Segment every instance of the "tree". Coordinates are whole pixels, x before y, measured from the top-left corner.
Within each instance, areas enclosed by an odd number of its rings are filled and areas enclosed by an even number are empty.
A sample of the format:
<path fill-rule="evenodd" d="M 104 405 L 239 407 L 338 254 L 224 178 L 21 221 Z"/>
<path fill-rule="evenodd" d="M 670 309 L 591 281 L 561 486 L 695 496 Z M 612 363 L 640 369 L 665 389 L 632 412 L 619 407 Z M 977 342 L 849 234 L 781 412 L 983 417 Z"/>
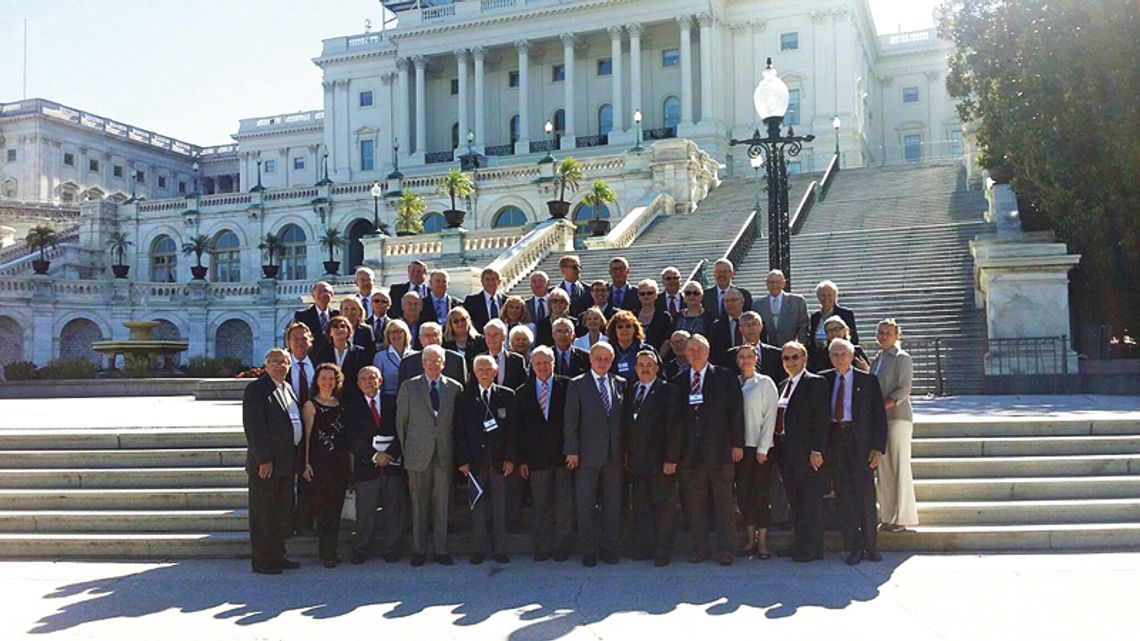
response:
<path fill-rule="evenodd" d="M 555 185 L 559 193 L 559 200 L 564 202 L 567 189 L 572 193 L 578 189 L 580 181 L 584 178 L 584 170 L 580 162 L 571 156 L 568 156 L 560 161 L 556 162 L 553 169 Z"/>
<path fill-rule="evenodd" d="M 122 265 L 125 251 L 135 244 L 129 240 L 128 236 L 125 232 L 119 231 L 115 231 L 110 234 L 107 241 L 107 246 L 110 251 L 116 255 L 116 265 Z"/>
<path fill-rule="evenodd" d="M 344 246 L 346 241 L 339 230 L 330 228 L 325 231 L 325 232 L 318 240 L 321 246 L 329 251 L 329 262 L 335 261 L 334 254 L 334 250 L 338 251 Z"/>
<path fill-rule="evenodd" d="M 46 247 L 56 247 L 60 241 L 58 234 L 53 228 L 45 224 L 41 224 L 30 229 L 25 237 L 25 242 L 30 246 L 38 249 L 41 261 L 46 261 Z"/>
<path fill-rule="evenodd" d="M 396 212 L 395 225 L 397 233 L 417 234 L 423 232 L 423 217 L 427 210 L 426 205 L 421 197 L 414 193 L 409 189 L 404 189 L 396 203 Z"/>
<path fill-rule="evenodd" d="M 600 179 L 595 179 L 591 188 L 582 198 L 582 202 L 593 209 L 593 220 L 599 220 L 602 207 L 607 203 L 616 203 L 618 199 L 616 194 L 612 188 L 605 182 Z"/>
<path fill-rule="evenodd" d="M 1140 315 L 1140 135 L 1140 5 L 1126 0 L 946 0 L 940 8 L 940 35 L 956 44 L 948 65 L 947 90 L 960 101 L 958 109 L 963 122 L 974 122 L 983 165 L 1011 175 L 1025 225 L 1051 228 L 1083 258 L 1073 275 L 1073 308 L 1079 323 L 1108 323 L 1119 333 Z"/>
<path fill-rule="evenodd" d="M 452 168 L 447 173 L 440 181 L 437 188 L 439 193 L 449 195 L 451 204 L 451 210 L 457 210 L 457 198 L 465 198 L 474 193 L 474 186 L 470 177 L 459 168 Z"/>
<path fill-rule="evenodd" d="M 210 253 L 213 251 L 213 242 L 208 236 L 199 234 L 190 238 L 182 247 L 182 253 L 187 256 L 194 255 L 196 259 L 196 266 L 200 268 L 202 265 L 201 259 L 203 254 Z"/>
<path fill-rule="evenodd" d="M 284 253 L 284 243 L 279 236 L 271 232 L 267 232 L 264 238 L 258 247 L 261 250 L 265 253 L 268 266 L 274 266 L 276 258 L 282 257 Z"/>

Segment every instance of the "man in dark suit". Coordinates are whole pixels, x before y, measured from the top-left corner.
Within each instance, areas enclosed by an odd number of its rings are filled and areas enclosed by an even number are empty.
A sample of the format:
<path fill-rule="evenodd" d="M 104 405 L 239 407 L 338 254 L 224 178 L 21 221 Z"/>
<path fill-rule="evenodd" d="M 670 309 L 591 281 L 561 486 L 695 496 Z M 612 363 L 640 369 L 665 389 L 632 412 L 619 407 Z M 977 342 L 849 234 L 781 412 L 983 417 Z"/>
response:
<path fill-rule="evenodd" d="M 608 293 L 608 301 L 610 306 L 614 311 L 622 309 L 636 312 L 641 307 L 637 297 L 636 287 L 629 284 L 628 279 L 630 271 L 628 261 L 622 257 L 614 257 L 609 264 L 609 273 L 612 281 Z M 608 313 L 607 318 L 613 315 Z"/>
<path fill-rule="evenodd" d="M 537 325 L 550 316 L 551 309 L 548 297 L 549 291 L 549 277 L 543 270 L 532 272 L 529 278 L 529 283 L 532 295 L 525 300 L 525 306 L 532 321 L 536 326 L 536 343 L 537 341 Z"/>
<path fill-rule="evenodd" d="M 354 484 L 356 491 L 356 530 L 351 564 L 363 564 L 371 555 L 382 556 L 389 563 L 399 561 L 399 544 L 404 528 L 404 497 L 407 491 L 407 482 L 402 463 L 402 453 L 395 429 L 395 396 L 380 396 L 381 371 L 370 364 L 360 370 L 356 382 L 361 394 L 345 402 L 344 421 L 354 459 Z"/>
<path fill-rule="evenodd" d="M 572 378 L 586 372 L 589 368 L 589 353 L 582 349 L 573 346 L 574 334 L 574 324 L 568 319 L 557 319 L 552 326 L 552 339 L 554 344 L 555 372 L 559 375 Z"/>
<path fill-rule="evenodd" d="M 885 410 L 877 376 L 852 368 L 855 352 L 854 345 L 846 339 L 836 338 L 828 346 L 833 368 L 822 373 L 831 391 L 831 425 L 834 436 L 828 454 L 829 462 L 836 464 L 838 512 L 849 565 L 855 565 L 864 559 L 875 562 L 883 560 L 877 548 L 877 516 L 874 473 L 886 448 L 887 427 Z"/>
<path fill-rule="evenodd" d="M 393 285 L 390 289 L 391 300 L 397 302 L 402 301 L 404 295 L 410 291 L 414 292 L 421 298 L 427 297 L 428 289 L 426 281 L 427 266 L 423 261 L 413 260 L 407 267 L 408 281 Z M 394 319 L 400 317 L 402 310 L 398 305 L 388 310 L 388 315 Z"/>
<path fill-rule="evenodd" d="M 770 377 L 778 384 L 788 377 L 782 363 L 780 349 L 762 342 L 761 337 L 763 333 L 763 322 L 759 314 L 755 311 L 743 312 L 740 318 L 740 324 L 745 344 L 752 345 L 757 354 L 757 361 L 756 370 L 760 373 Z M 729 349 L 720 357 L 720 364 L 739 374 L 739 368 L 736 362 L 736 353 L 742 346 Z"/>
<path fill-rule="evenodd" d="M 280 574 L 283 569 L 295 569 L 299 564 L 286 558 L 285 540 L 288 532 L 292 500 L 292 482 L 294 471 L 295 451 L 301 440 L 302 429 L 299 409 L 291 387 L 286 383 L 291 359 L 284 349 L 272 348 L 264 359 L 265 373 L 245 388 L 242 407 L 243 428 L 248 444 L 246 467 L 248 477 L 249 519 L 252 571 L 261 574 Z"/>
<path fill-rule="evenodd" d="M 519 473 L 521 478 L 529 481 L 534 509 L 534 561 L 543 562 L 552 555 L 556 561 L 565 561 L 568 557 L 569 544 L 572 528 L 572 473 L 567 467 L 563 452 L 564 436 L 564 414 L 568 377 L 554 375 L 554 355 L 550 347 L 538 346 L 531 354 L 532 375 L 516 391 L 515 423 L 517 431 Z"/>
<path fill-rule="evenodd" d="M 665 380 L 671 380 L 682 371 L 688 369 L 688 364 L 686 350 L 688 340 L 691 336 L 690 332 L 683 330 L 676 330 L 671 334 L 669 344 L 669 351 L 674 355 L 665 364 Z"/>
<path fill-rule="evenodd" d="M 568 387 L 565 414 L 564 450 L 568 468 L 576 471 L 577 518 L 583 566 L 594 567 L 598 557 L 608 564 L 616 564 L 618 560 L 622 474 L 621 427 L 621 410 L 626 380 L 609 372 L 614 358 L 613 348 L 607 343 L 597 342 L 590 349 L 590 370 L 572 380 Z M 593 521 L 594 501 L 600 484 L 602 495 L 602 534 L 600 539 Z"/>
<path fill-rule="evenodd" d="M 628 385 L 623 410 L 623 449 L 627 469 L 632 475 L 634 528 L 633 543 L 635 559 L 642 560 L 653 558 L 657 567 L 668 565 L 672 557 L 676 524 L 676 507 L 678 499 L 677 466 L 681 456 L 682 430 L 678 412 L 679 404 L 677 388 L 658 378 L 659 368 L 657 355 L 647 350 L 638 353 L 635 366 L 637 378 Z"/>
<path fill-rule="evenodd" d="M 777 412 L 774 445 L 770 455 L 776 458 L 790 504 L 794 531 L 794 542 L 787 554 L 799 563 L 823 559 L 823 475 L 821 471 L 826 445 L 828 422 L 828 388 L 825 379 L 806 371 L 807 350 L 800 342 L 790 341 L 782 347 L 781 356 L 788 378 L 781 384 Z"/>
<path fill-rule="evenodd" d="M 677 409 L 683 425 L 683 449 L 681 459 L 682 489 L 685 495 L 693 547 L 687 560 L 692 563 L 702 562 L 708 558 L 709 543 L 707 499 L 711 489 L 717 530 L 717 564 L 730 566 L 733 560 L 734 518 L 732 492 L 735 464 L 743 458 L 745 441 L 743 407 L 743 398 L 739 381 L 731 371 L 709 364 L 710 345 L 704 336 L 694 335 L 687 342 L 686 351 L 689 367 L 671 381 L 679 391 Z"/>
<path fill-rule="evenodd" d="M 421 315 L 423 308 L 423 300 L 419 295 L 414 292 L 405 292 L 399 300 L 401 312 L 397 317 L 403 320 L 408 327 L 411 334 L 411 347 L 418 350 L 423 348 L 419 337 L 421 322 Z"/>
<path fill-rule="evenodd" d="M 734 287 L 730 287 L 724 295 L 722 307 L 724 311 L 714 323 L 709 336 L 714 364 L 723 365 L 720 360 L 731 348 L 744 344 L 744 337 L 740 322 L 741 315 L 744 311 L 744 299 L 742 293 Z"/>
<path fill-rule="evenodd" d="M 443 326 L 446 322 L 447 315 L 453 307 L 462 306 L 462 301 L 448 293 L 449 283 L 449 275 L 447 271 L 442 269 L 438 269 L 432 272 L 429 281 L 429 294 L 423 298 L 423 308 L 420 315 L 420 322 L 435 322 Z"/>
<path fill-rule="evenodd" d="M 506 294 L 497 292 L 502 278 L 497 270 L 489 267 L 484 269 L 481 275 L 482 290 L 467 296 L 463 302 L 463 306 L 468 312 L 471 318 L 472 325 L 478 333 L 482 334 L 488 321 L 494 318 L 498 318 L 502 306 L 506 299 Z"/>
<path fill-rule="evenodd" d="M 553 289 L 542 299 L 533 296 L 527 303 L 529 311 L 531 306 L 545 308 L 546 315 L 535 323 L 535 344 L 550 346 L 554 344 L 552 336 L 553 322 L 560 318 L 566 318 L 571 321 L 573 328 L 574 317 L 569 315 L 570 304 L 569 297 L 562 289 Z M 541 306 L 538 301 L 542 301 Z"/>
<path fill-rule="evenodd" d="M 510 562 L 506 552 L 506 490 L 505 479 L 514 472 L 516 456 L 514 413 L 515 395 L 513 390 L 495 383 L 498 366 L 493 358 L 484 354 L 475 357 L 473 366 L 475 383 L 467 387 L 458 400 L 454 432 L 456 464 L 461 475 L 473 477 L 484 492 L 471 511 L 474 540 L 474 549 L 470 560 L 472 564 L 482 563 L 489 551 L 494 561 L 501 563 Z M 488 547 L 486 537 L 488 511 L 492 522 L 492 541 Z"/>
<path fill-rule="evenodd" d="M 703 305 L 705 309 L 712 312 L 717 318 L 724 314 L 724 298 L 731 289 L 735 288 L 743 295 L 744 311 L 752 310 L 752 297 L 749 291 L 732 283 L 735 272 L 733 263 L 726 258 L 720 258 L 714 265 L 714 274 L 715 286 L 707 289 L 704 294 Z"/>
<path fill-rule="evenodd" d="M 370 268 L 362 266 L 356 268 L 354 276 L 354 283 L 357 288 L 357 292 L 353 296 L 362 307 L 364 314 L 364 322 L 371 326 L 374 315 L 371 298 L 374 290 L 375 280 L 375 272 Z"/>
<path fill-rule="evenodd" d="M 685 307 L 684 298 L 681 292 L 681 280 L 682 276 L 679 270 L 673 266 L 669 266 L 662 271 L 661 276 L 663 288 L 658 296 L 657 307 L 668 314 L 672 321 Z"/>
<path fill-rule="evenodd" d="M 511 389 L 516 389 L 525 382 L 527 374 L 525 359 L 520 355 L 507 349 L 505 345 L 506 337 L 506 326 L 501 319 L 492 319 L 486 326 L 484 335 L 487 351 L 483 353 L 492 357 L 497 366 L 496 383 Z"/>
<path fill-rule="evenodd" d="M 374 314 L 369 320 L 369 325 L 372 330 L 374 341 L 374 353 L 382 352 L 386 347 L 385 332 L 388 322 L 392 319 L 388 316 L 388 312 L 391 308 L 391 300 L 387 292 L 383 290 L 373 290 L 370 298 L 372 307 Z"/>
<path fill-rule="evenodd" d="M 313 340 L 313 350 L 318 350 L 328 343 L 327 330 L 329 318 L 340 314 L 338 310 L 330 309 L 329 305 L 334 293 L 332 285 L 325 281 L 319 281 L 313 285 L 311 292 L 314 303 L 307 308 L 294 313 L 293 320 L 304 323 L 309 327 Z"/>
<path fill-rule="evenodd" d="M 575 317 L 579 316 L 590 304 L 590 298 L 588 287 L 581 282 L 581 264 L 579 258 L 575 255 L 565 255 L 559 261 L 559 268 L 564 280 L 557 286 L 567 292 L 570 299 L 570 314 Z"/>
<path fill-rule="evenodd" d="M 456 351 L 444 349 L 445 359 L 443 370 L 444 375 L 462 384 L 468 380 L 468 374 L 467 363 L 463 355 Z M 400 384 L 423 373 L 421 350 L 409 354 L 400 361 L 398 375 Z M 419 341 L 424 348 L 430 345 L 442 346 L 442 331 L 439 325 L 433 322 L 427 322 L 420 325 L 419 332 Z"/>

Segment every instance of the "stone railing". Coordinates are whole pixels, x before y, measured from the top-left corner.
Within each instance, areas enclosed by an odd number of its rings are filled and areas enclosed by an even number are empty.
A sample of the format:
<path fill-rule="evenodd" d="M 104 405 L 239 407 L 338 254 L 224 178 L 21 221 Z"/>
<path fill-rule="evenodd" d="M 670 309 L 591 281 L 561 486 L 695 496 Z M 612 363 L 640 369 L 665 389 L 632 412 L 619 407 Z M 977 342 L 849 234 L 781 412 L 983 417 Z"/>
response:
<path fill-rule="evenodd" d="M 439 235 L 416 235 L 403 237 L 387 238 L 383 244 L 383 253 L 385 258 L 394 257 L 406 257 L 432 255 L 439 255 L 442 251 L 443 242 Z"/>
<path fill-rule="evenodd" d="M 262 117 L 240 119 L 239 124 L 239 133 L 244 134 L 267 131 L 284 128 L 291 128 L 301 126 L 319 126 L 324 117 L 324 110 L 308 111 Z"/>
<path fill-rule="evenodd" d="M 199 199 L 198 204 L 199 208 L 213 208 L 228 207 L 236 205 L 249 205 L 252 201 L 252 196 L 248 193 L 231 193 L 215 195 L 204 196 Z"/>
<path fill-rule="evenodd" d="M 188 203 L 193 201 L 186 199 L 169 199 L 165 200 L 147 201 L 133 203 L 139 213 L 148 213 L 168 211 L 180 211 L 189 208 Z"/>
<path fill-rule="evenodd" d="M 262 199 L 267 202 L 296 199 L 305 199 L 310 200 L 318 197 L 318 189 L 315 187 L 307 187 L 305 188 L 265 192 Z"/>
<path fill-rule="evenodd" d="M 588 249 L 619 248 L 630 246 L 659 215 L 672 213 L 676 201 L 669 195 L 662 192 L 658 192 L 648 196 L 620 220 L 609 232 L 606 236 L 595 238 L 586 238 L 585 243 Z"/>
<path fill-rule="evenodd" d="M 25 245 L 21 248 L 27 252 L 0 265 L 0 276 L 15 275 L 30 270 L 32 261 L 39 259 L 39 250 Z M 66 246 L 78 240 L 78 233 L 76 232 L 60 238 L 60 244 L 54 247 L 47 248 L 44 253 L 45 259 L 50 261 L 58 258 L 66 252 Z"/>
<path fill-rule="evenodd" d="M 575 228 L 574 223 L 564 220 L 548 220 L 538 225 L 490 263 L 488 267 L 496 269 L 501 275 L 500 291 L 508 291 L 533 270 L 553 251 L 571 251 L 573 247 Z"/>
<path fill-rule="evenodd" d="M 197 156 L 202 148 L 185 142 L 99 116 L 44 99 L 30 99 L 12 103 L 0 103 L 0 116 L 11 116 L 28 113 L 37 113 L 75 125 L 92 129 L 109 135 L 187 156 Z"/>
<path fill-rule="evenodd" d="M 17 243 L 0 251 L 0 266 L 4 266 L 12 262 L 33 254 L 39 251 L 23 241 Z M 73 224 L 57 232 L 60 243 L 64 243 L 73 242 L 78 239 L 79 225 Z"/>
<path fill-rule="evenodd" d="M 464 239 L 464 248 L 466 254 L 478 254 L 493 251 L 503 251 L 511 247 L 522 239 L 525 235 L 521 227 L 513 229 L 496 229 L 468 232 Z"/>
<path fill-rule="evenodd" d="M 936 27 L 922 30 L 902 33 L 879 35 L 879 48 L 885 52 L 893 53 L 899 50 L 909 50 L 936 46 L 939 44 Z"/>

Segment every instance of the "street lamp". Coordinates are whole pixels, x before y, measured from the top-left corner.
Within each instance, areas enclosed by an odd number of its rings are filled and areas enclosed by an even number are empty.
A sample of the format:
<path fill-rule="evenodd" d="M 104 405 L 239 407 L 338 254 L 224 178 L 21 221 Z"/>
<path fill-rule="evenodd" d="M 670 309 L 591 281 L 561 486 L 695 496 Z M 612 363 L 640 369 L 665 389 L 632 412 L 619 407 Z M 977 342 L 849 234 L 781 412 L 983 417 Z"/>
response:
<path fill-rule="evenodd" d="M 551 120 L 547 120 L 544 126 L 544 130 L 548 138 L 546 148 L 547 153 L 539 162 L 539 164 L 553 164 L 555 160 L 552 154 L 553 146 L 553 138 L 554 126 Z"/>
<path fill-rule="evenodd" d="M 402 192 L 402 180 L 404 176 L 400 171 L 398 165 L 398 157 L 399 149 L 398 138 L 393 138 L 393 158 L 394 168 L 392 172 L 388 174 L 387 179 L 389 183 L 389 191 L 385 196 L 392 197 L 398 197 Z"/>
<path fill-rule="evenodd" d="M 839 131 L 841 124 L 841 120 L 838 115 L 833 118 L 832 125 L 835 132 L 835 155 L 838 157 L 840 153 L 839 138 Z"/>
<path fill-rule="evenodd" d="M 379 200 L 383 193 L 379 181 L 375 181 L 370 190 L 370 192 L 374 200 L 374 227 L 379 234 L 380 232 L 380 226 L 378 208 L 379 210 Z"/>
<path fill-rule="evenodd" d="M 750 158 L 750 164 L 755 171 L 756 183 L 754 193 L 754 204 L 753 204 L 755 215 L 754 223 L 758 239 L 764 239 L 764 229 L 763 220 L 764 214 L 761 208 L 760 197 L 761 188 L 760 177 L 760 169 L 764 166 L 764 161 L 762 157 L 759 156 Z"/>
<path fill-rule="evenodd" d="M 257 178 L 257 183 L 251 190 L 251 192 L 260 192 L 265 191 L 265 187 L 262 185 L 261 168 L 262 166 L 261 151 L 256 152 Z"/>
<path fill-rule="evenodd" d="M 323 178 L 316 183 L 317 186 L 322 186 L 331 184 L 332 182 L 328 174 L 328 160 L 329 154 L 327 145 L 322 145 L 323 149 L 322 159 L 323 163 Z"/>
<path fill-rule="evenodd" d="M 473 155 L 473 142 L 475 138 L 473 133 L 470 129 L 467 133 L 466 138 L 468 153 L 469 156 Z"/>
<path fill-rule="evenodd" d="M 641 146 L 641 133 L 642 113 L 640 109 L 636 109 L 633 116 L 635 127 L 635 146 L 629 150 L 632 152 L 637 153 L 641 153 L 643 150 Z"/>
<path fill-rule="evenodd" d="M 731 139 L 730 146 L 747 145 L 749 159 L 755 159 L 762 155 L 765 159 L 769 205 L 769 234 L 768 243 L 769 265 L 771 269 L 780 269 L 785 275 L 790 290 L 791 284 L 790 255 L 790 228 L 788 200 L 788 179 L 786 157 L 796 157 L 802 150 L 803 143 L 814 141 L 815 135 L 796 136 L 792 127 L 788 128 L 787 136 L 782 135 L 781 126 L 789 105 L 789 91 L 787 85 L 780 79 L 768 58 L 767 65 L 753 95 L 754 106 L 761 120 L 767 128 L 767 137 L 762 137 L 758 127 L 750 139 Z"/>
<path fill-rule="evenodd" d="M 198 189 L 198 174 L 200 167 L 199 163 L 196 159 L 192 164 L 191 168 L 193 173 L 192 188 L 191 194 L 187 197 L 192 198 L 196 198 L 199 196 Z"/>

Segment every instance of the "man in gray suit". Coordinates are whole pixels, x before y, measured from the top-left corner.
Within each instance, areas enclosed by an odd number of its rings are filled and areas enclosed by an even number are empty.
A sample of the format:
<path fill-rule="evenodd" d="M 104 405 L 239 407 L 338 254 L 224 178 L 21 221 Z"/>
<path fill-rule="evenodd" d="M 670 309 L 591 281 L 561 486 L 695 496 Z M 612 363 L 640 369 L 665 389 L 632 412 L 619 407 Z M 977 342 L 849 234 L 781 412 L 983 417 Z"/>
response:
<path fill-rule="evenodd" d="M 463 390 L 461 383 L 442 375 L 445 355 L 443 348 L 437 345 L 427 345 L 421 354 L 424 374 L 410 378 L 401 384 L 397 398 L 396 431 L 403 452 L 410 490 L 413 522 L 413 553 L 411 565 L 418 568 L 426 562 L 428 512 L 431 507 L 435 561 L 442 565 L 451 565 L 453 561 L 447 550 L 448 505 L 453 466 L 453 422 L 456 399 Z"/>
<path fill-rule="evenodd" d="M 590 349 L 590 370 L 574 378 L 568 386 L 564 419 L 564 451 L 568 468 L 576 470 L 577 515 L 583 566 L 595 567 L 598 556 L 608 564 L 616 564 L 618 560 L 622 469 L 621 438 L 621 410 L 626 380 L 609 372 L 614 358 L 614 350 L 608 343 L 598 342 Z M 603 495 L 602 545 L 598 545 L 598 534 L 593 522 L 594 499 L 600 482 Z"/>
<path fill-rule="evenodd" d="M 762 342 L 773 345 L 782 345 L 789 341 L 794 340 L 806 345 L 809 340 L 809 315 L 806 301 L 803 296 L 785 291 L 786 279 L 782 271 L 775 268 L 769 272 L 766 278 L 766 284 L 769 294 L 764 298 L 754 301 L 753 310 L 758 312 L 763 320 L 765 336 Z"/>

